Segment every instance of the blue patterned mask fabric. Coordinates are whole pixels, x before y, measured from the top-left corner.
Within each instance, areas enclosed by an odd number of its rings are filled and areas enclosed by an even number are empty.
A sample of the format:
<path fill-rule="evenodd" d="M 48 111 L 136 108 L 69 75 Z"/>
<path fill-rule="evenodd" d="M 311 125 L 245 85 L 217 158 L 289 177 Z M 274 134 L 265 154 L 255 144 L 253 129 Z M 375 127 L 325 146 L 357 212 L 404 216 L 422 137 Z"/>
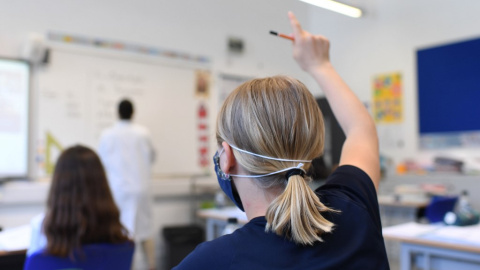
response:
<path fill-rule="evenodd" d="M 234 188 L 232 182 L 232 178 L 227 174 L 226 174 L 221 170 L 220 165 L 220 155 L 222 154 L 223 150 L 219 153 L 217 151 L 213 158 L 216 173 L 218 182 L 220 186 L 223 191 L 234 203 L 240 210 L 244 212 L 243 204 L 242 203 L 238 193 Z"/>

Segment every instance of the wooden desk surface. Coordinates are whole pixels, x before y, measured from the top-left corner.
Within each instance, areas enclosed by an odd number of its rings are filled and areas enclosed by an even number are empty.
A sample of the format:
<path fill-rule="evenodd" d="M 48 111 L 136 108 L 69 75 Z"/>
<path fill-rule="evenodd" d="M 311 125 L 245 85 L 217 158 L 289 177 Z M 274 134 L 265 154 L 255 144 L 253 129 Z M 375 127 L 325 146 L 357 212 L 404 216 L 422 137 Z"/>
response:
<path fill-rule="evenodd" d="M 379 205 L 382 206 L 389 206 L 400 207 L 419 208 L 424 208 L 428 206 L 428 203 L 424 202 L 403 202 L 385 201 L 379 201 Z"/>
<path fill-rule="evenodd" d="M 6 251 L 0 250 L 0 256 L 4 256 L 17 255 L 21 255 L 26 254 L 27 250 L 25 249 L 21 250 L 9 251 Z"/>
<path fill-rule="evenodd" d="M 389 206 L 400 207 L 421 208 L 425 208 L 430 203 L 427 201 L 399 201 L 395 200 L 393 195 L 381 195 L 383 196 L 378 196 L 378 202 L 380 206 Z"/>

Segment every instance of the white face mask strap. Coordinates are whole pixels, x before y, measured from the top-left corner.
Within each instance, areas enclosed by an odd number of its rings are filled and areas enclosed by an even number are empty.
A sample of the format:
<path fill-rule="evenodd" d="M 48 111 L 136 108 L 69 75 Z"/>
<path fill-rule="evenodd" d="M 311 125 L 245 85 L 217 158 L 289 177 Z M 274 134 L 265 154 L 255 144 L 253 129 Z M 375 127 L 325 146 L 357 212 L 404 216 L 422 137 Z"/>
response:
<path fill-rule="evenodd" d="M 303 163 L 299 163 L 296 167 L 291 167 L 287 168 L 274 172 L 266 174 L 260 175 L 240 175 L 230 174 L 230 176 L 240 177 L 245 178 L 256 178 L 263 177 L 280 173 L 293 169 L 301 169 L 305 174 L 306 172 L 301 168 L 305 165 Z"/>
<path fill-rule="evenodd" d="M 249 154 L 255 156 L 267 159 L 280 161 L 299 162 L 312 162 L 312 160 L 303 160 L 287 159 L 275 158 L 267 156 L 261 155 L 244 150 L 237 147 L 231 144 L 229 144 L 230 146 L 238 151 Z M 297 167 L 292 167 L 295 168 Z M 302 165 L 303 167 L 303 164 Z"/>
<path fill-rule="evenodd" d="M 247 178 L 258 178 L 266 176 L 268 176 L 280 173 L 293 169 L 301 169 L 305 174 L 306 172 L 302 168 L 304 165 L 303 161 L 304 162 L 312 162 L 312 160 L 301 160 L 287 159 L 275 158 L 261 155 L 250 152 L 239 148 L 233 145 L 229 144 L 230 146 L 238 151 L 263 158 L 268 159 L 280 161 L 295 162 L 301 162 L 295 167 L 290 167 L 274 172 L 266 174 L 260 175 L 242 175 L 230 174 L 230 176 L 240 177 Z M 220 156 L 224 151 L 224 148 L 222 148 L 218 155 Z"/>

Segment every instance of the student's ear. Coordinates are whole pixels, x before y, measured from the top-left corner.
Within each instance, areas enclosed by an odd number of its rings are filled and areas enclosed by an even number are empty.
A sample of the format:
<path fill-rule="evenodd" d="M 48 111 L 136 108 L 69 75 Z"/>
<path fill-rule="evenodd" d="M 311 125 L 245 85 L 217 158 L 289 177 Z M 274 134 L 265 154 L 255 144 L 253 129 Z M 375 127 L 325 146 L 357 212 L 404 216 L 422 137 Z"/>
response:
<path fill-rule="evenodd" d="M 227 174 L 230 174 L 235 166 L 236 164 L 236 160 L 234 155 L 232 149 L 228 143 L 224 141 L 223 143 L 222 141 L 222 146 L 224 149 L 224 158 L 220 160 L 220 166 L 223 172 Z"/>

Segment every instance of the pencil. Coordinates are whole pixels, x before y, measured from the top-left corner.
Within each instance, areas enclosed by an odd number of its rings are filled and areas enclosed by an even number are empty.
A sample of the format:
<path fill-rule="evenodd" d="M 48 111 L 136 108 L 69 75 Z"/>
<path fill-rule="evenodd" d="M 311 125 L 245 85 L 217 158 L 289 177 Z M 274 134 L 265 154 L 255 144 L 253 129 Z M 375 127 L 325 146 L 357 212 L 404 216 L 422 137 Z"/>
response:
<path fill-rule="evenodd" d="M 294 38 L 290 36 L 283 34 L 280 33 L 280 34 L 275 31 L 270 31 L 270 34 L 277 36 L 294 41 Z"/>

